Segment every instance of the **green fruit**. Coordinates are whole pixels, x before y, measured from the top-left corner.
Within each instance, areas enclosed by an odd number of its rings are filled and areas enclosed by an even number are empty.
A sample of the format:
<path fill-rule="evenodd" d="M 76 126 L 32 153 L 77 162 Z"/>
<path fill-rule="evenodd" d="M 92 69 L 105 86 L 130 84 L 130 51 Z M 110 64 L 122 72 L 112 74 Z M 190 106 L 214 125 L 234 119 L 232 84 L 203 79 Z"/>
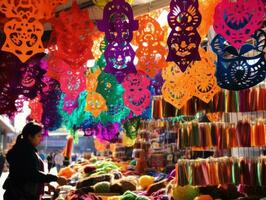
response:
<path fill-rule="evenodd" d="M 149 200 L 149 198 L 144 196 L 139 196 L 139 198 L 138 196 L 136 200 Z"/>
<path fill-rule="evenodd" d="M 109 193 L 110 191 L 110 183 L 108 182 L 100 182 L 98 183 L 93 186 L 94 188 L 94 192 L 97 193 Z"/>
<path fill-rule="evenodd" d="M 127 191 L 127 193 L 126 191 L 120 199 L 121 200 L 136 200 L 137 196 L 136 194 L 130 191 Z"/>

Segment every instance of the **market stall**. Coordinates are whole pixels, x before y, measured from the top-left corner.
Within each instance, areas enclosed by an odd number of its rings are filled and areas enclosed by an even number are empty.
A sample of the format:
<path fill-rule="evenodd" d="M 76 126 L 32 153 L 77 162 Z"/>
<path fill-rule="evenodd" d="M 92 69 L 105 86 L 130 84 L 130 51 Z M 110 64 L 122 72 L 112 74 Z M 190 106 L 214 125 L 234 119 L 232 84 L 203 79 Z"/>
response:
<path fill-rule="evenodd" d="M 265 0 L 158 0 L 154 1 L 128 0 L 95 0 L 91 1 L 45 0 L 28 1 L 18 0 L 0 0 L 0 114 L 14 121 L 20 114 L 27 115 L 25 121 L 36 121 L 44 127 L 43 136 L 48 138 L 60 130 L 68 133 L 64 148 L 60 150 L 63 168 L 55 173 L 60 177 L 65 177 L 69 182 L 66 186 L 51 185 L 42 198 L 61 200 L 122 199 L 143 200 L 147 199 L 164 200 L 261 199 L 266 196 L 266 80 L 266 64 Z M 74 146 L 89 144 L 90 152 L 83 152 L 83 156 L 77 158 L 73 153 Z M 93 139 L 94 144 L 78 142 L 80 137 Z"/>

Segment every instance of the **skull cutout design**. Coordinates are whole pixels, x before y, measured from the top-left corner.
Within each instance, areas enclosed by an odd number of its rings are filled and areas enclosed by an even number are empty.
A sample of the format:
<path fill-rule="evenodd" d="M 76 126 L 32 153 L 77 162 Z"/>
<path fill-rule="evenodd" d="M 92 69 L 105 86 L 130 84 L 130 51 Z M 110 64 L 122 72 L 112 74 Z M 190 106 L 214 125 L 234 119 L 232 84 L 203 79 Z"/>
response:
<path fill-rule="evenodd" d="M 166 81 L 163 86 L 162 89 L 162 94 L 165 101 L 171 104 L 177 108 L 177 109 L 181 109 L 193 95 L 192 93 L 193 89 L 193 86 L 188 76 L 183 75 L 179 77 L 173 82 Z"/>
<path fill-rule="evenodd" d="M 139 22 L 139 27 L 138 31 L 135 32 L 134 39 L 134 43 L 138 44 L 138 49 L 136 50 L 136 54 L 138 58 L 138 64 L 137 66 L 139 70 L 143 71 L 151 77 L 154 77 L 160 70 L 160 69 L 166 65 L 166 61 L 165 57 L 166 53 L 166 49 L 165 48 L 161 43 L 164 39 L 164 30 L 161 28 L 159 23 L 148 15 L 147 15 L 142 16 L 137 18 Z"/>
<path fill-rule="evenodd" d="M 256 85 L 265 79 L 266 70 L 265 59 L 265 53 L 263 52 L 266 46 L 266 33 L 262 30 L 258 29 L 252 36 L 253 44 L 244 44 L 239 50 L 232 46 L 228 44 L 222 36 L 218 35 L 214 38 L 211 44 L 213 51 L 217 54 L 218 60 L 216 64 L 216 76 L 218 84 L 221 88 L 232 90 L 240 90 L 252 87 Z"/>
<path fill-rule="evenodd" d="M 107 111 L 107 107 L 106 102 L 102 95 L 96 92 L 89 92 L 86 99 L 86 106 L 85 110 L 90 112 L 92 113 L 94 117 L 98 117 L 102 111 Z"/>
<path fill-rule="evenodd" d="M 238 0 L 235 2 L 227 0 L 222 0 L 217 6 L 215 11 L 214 20 L 214 30 L 223 37 L 233 46 L 236 48 L 240 48 L 245 42 L 255 31 L 261 27 L 263 19 L 265 12 L 264 5 L 262 0 Z"/>
<path fill-rule="evenodd" d="M 118 83 L 116 79 L 113 75 L 103 72 L 99 75 L 98 79 L 98 83 L 96 92 L 100 93 L 109 104 L 115 104 L 117 100 L 117 99 L 121 98 L 123 93 L 124 93 L 124 90 L 121 84 Z"/>
<path fill-rule="evenodd" d="M 66 12 L 61 12 L 58 19 L 54 20 L 54 25 L 57 37 L 57 42 L 58 50 L 54 52 L 56 52 L 57 56 L 69 63 L 72 67 L 83 65 L 89 59 L 93 58 L 91 50 L 93 41 L 92 43 L 91 33 L 94 27 L 92 21 L 90 20 L 88 11 L 81 11 L 76 2 L 74 2 L 70 11 Z"/>
<path fill-rule="evenodd" d="M 25 63 L 18 62 L 16 66 L 13 66 L 13 71 L 16 75 L 16 77 L 14 77 L 20 84 L 17 85 L 16 89 L 18 94 L 24 95 L 26 97 L 33 99 L 37 96 L 38 92 L 42 91 L 42 88 L 46 85 L 43 81 L 44 76 L 46 72 L 46 70 L 42 69 L 41 66 L 41 59 L 43 56 L 43 54 L 38 54 L 33 57 Z"/>
<path fill-rule="evenodd" d="M 172 29 L 167 41 L 169 50 L 167 61 L 174 61 L 180 68 L 184 72 L 191 62 L 197 60 L 201 60 L 198 52 L 198 48 L 200 44 L 200 36 L 196 29 L 199 25 L 201 21 L 201 16 L 198 10 L 198 1 L 196 0 L 178 1 L 180 0 L 172 0 L 170 6 L 170 11 L 168 15 L 168 21 L 169 25 Z"/>
<path fill-rule="evenodd" d="M 133 31 L 138 29 L 138 22 L 134 19 L 133 15 L 133 11 L 131 7 L 128 3 L 123 0 L 112 0 L 114 1 L 108 3 L 104 8 L 103 15 L 103 19 L 97 23 L 98 29 L 103 32 L 105 32 L 105 35 L 108 42 L 111 43 L 117 39 L 124 40 L 128 42 L 132 41 L 133 35 Z"/>
<path fill-rule="evenodd" d="M 123 96 L 125 103 L 126 106 L 132 110 L 132 112 L 138 116 L 141 115 L 144 110 L 150 105 L 151 97 L 150 91 L 148 89 L 150 82 L 145 73 L 139 71 L 135 74 L 131 74 L 127 75 L 127 76 L 122 84 L 122 85 L 125 89 L 125 92 Z"/>
<path fill-rule="evenodd" d="M 107 64 L 105 68 L 105 72 L 113 74 L 119 82 L 122 82 L 124 78 L 127 74 L 136 72 L 136 70 L 133 61 L 134 61 L 135 53 L 133 49 L 129 43 L 124 41 L 125 42 L 122 41 L 118 42 L 113 42 L 109 44 L 104 54 L 106 59 Z"/>
<path fill-rule="evenodd" d="M 43 44 L 41 40 L 44 30 L 43 25 L 38 21 L 41 19 L 48 19 L 50 18 L 55 7 L 64 2 L 59 2 L 53 1 L 41 0 L 37 3 L 32 0 L 11 0 L 7 1 L 1 1 L 0 6 L 0 12 L 4 13 L 8 18 L 12 19 L 6 23 L 4 27 L 4 31 L 6 35 L 6 39 L 2 49 L 4 51 L 10 52 L 17 56 L 23 63 L 27 61 L 30 57 L 38 53 L 44 52 Z"/>

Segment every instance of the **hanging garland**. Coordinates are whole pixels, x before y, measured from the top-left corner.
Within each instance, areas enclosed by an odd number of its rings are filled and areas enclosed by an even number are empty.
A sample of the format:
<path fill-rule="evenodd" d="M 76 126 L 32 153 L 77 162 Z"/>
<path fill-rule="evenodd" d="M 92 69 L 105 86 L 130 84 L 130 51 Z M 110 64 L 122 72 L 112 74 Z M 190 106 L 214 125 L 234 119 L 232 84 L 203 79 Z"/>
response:
<path fill-rule="evenodd" d="M 61 59 L 68 63 L 72 68 L 76 69 L 83 65 L 88 60 L 93 58 L 92 51 L 92 47 L 93 43 L 92 38 L 92 32 L 94 28 L 93 22 L 90 20 L 88 10 L 81 10 L 75 0 L 70 10 L 71 11 L 60 12 L 59 17 L 53 20 L 54 30 L 56 35 L 57 43 L 56 41 L 57 49 L 55 52 L 56 56 Z"/>
<path fill-rule="evenodd" d="M 188 1 L 171 0 L 170 7 L 170 11 L 168 15 L 168 21 L 169 25 L 172 29 L 168 38 L 167 45 L 168 43 L 169 51 L 167 61 L 174 61 L 183 72 L 185 71 L 192 61 L 200 60 L 200 57 L 198 51 L 199 46 L 201 41 L 199 33 L 197 32 L 197 28 L 201 22 L 201 15 L 198 9 L 198 0 L 186 0 Z"/>
<path fill-rule="evenodd" d="M 207 103 L 212 100 L 215 94 L 217 94 L 221 89 L 217 86 L 215 75 L 215 64 L 214 66 L 215 56 L 211 52 L 200 49 L 200 55 L 202 59 L 193 63 L 190 68 L 187 69 L 185 73 L 180 72 L 176 66 L 172 65 L 163 70 L 163 76 L 166 81 L 165 82 L 162 89 L 162 93 L 165 101 L 166 101 L 173 105 L 179 109 L 183 107 L 192 96 L 195 96 Z"/>
<path fill-rule="evenodd" d="M 149 84 L 150 86 L 150 81 L 147 77 L 145 73 L 139 71 L 135 74 L 128 74 L 125 78 L 122 84 L 123 88 L 124 86 L 125 91 L 123 95 L 124 100 L 127 107 L 130 108 L 133 113 L 138 116 L 141 115 L 144 110 L 150 105 L 151 99 L 151 95 L 149 90 L 148 89 Z"/>
<path fill-rule="evenodd" d="M 104 9 L 103 15 L 103 19 L 97 23 L 98 29 L 103 32 L 105 32 L 105 36 L 108 43 L 107 47 L 104 54 L 107 64 L 105 68 L 105 72 L 113 74 L 119 82 L 122 82 L 124 78 L 127 74 L 136 72 L 136 70 L 133 61 L 134 61 L 135 53 L 133 49 L 130 44 L 133 37 L 133 31 L 138 29 L 138 21 L 134 20 L 133 13 L 131 6 L 123 0 L 114 0 L 111 2 L 107 3 Z"/>
<path fill-rule="evenodd" d="M 211 45 L 214 52 L 217 54 L 218 60 L 216 64 L 216 76 L 218 84 L 221 88 L 232 90 L 240 90 L 252 87 L 263 81 L 264 81 L 266 73 L 265 56 L 264 50 L 266 46 L 266 33 L 262 30 L 257 30 L 252 36 L 251 38 L 253 42 L 252 44 L 244 44 L 239 50 L 229 44 L 221 35 L 217 35 L 212 41 Z"/>
<path fill-rule="evenodd" d="M 153 77 L 160 71 L 162 67 L 166 66 L 166 61 L 165 56 L 167 52 L 165 46 L 162 42 L 164 39 L 164 31 L 156 20 L 152 18 L 148 15 L 144 15 L 136 18 L 139 22 L 139 27 L 138 31 L 135 32 L 134 36 L 134 40 L 133 42 L 138 45 L 138 49 L 136 51 L 136 55 L 138 58 L 138 62 L 137 66 L 138 70 L 143 71 L 148 75 L 151 77 Z"/>

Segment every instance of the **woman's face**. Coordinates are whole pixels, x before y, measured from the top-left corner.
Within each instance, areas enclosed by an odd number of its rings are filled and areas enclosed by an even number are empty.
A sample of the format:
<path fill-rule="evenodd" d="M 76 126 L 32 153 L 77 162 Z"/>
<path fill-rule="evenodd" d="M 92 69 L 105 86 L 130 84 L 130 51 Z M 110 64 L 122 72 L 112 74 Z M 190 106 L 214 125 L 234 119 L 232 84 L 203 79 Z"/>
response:
<path fill-rule="evenodd" d="M 31 144 L 35 147 L 39 145 L 41 143 L 42 139 L 42 133 L 40 132 L 38 133 L 33 136 L 29 136 L 29 140 Z"/>

